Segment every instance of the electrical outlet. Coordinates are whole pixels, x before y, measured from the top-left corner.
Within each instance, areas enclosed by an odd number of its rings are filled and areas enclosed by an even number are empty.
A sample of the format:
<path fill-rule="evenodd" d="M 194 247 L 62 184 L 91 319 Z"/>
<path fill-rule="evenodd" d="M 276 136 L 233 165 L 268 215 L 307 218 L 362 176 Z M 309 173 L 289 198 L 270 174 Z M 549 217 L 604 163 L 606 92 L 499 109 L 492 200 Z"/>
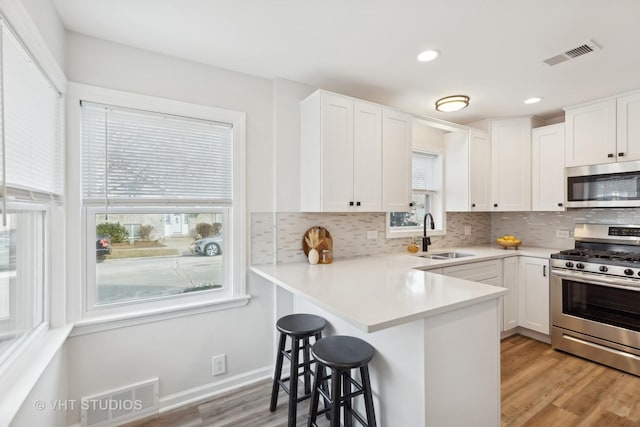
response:
<path fill-rule="evenodd" d="M 556 230 L 556 237 L 559 238 L 570 238 L 570 236 L 569 231 L 565 230 Z"/>
<path fill-rule="evenodd" d="M 464 235 L 469 236 L 467 235 L 471 235 L 471 226 L 464 226 Z"/>
<path fill-rule="evenodd" d="M 373 231 L 367 231 L 367 239 L 377 239 L 378 237 L 378 232 L 375 230 L 371 230 Z"/>
<path fill-rule="evenodd" d="M 212 374 L 213 376 L 220 375 L 226 373 L 226 356 L 225 354 L 221 354 L 212 357 Z"/>

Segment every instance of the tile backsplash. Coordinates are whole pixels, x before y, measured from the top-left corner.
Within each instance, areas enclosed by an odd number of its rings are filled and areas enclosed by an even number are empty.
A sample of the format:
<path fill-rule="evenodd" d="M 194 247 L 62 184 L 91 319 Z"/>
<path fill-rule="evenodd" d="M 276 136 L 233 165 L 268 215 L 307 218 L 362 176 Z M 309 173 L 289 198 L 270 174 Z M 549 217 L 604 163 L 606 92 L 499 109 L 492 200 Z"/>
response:
<path fill-rule="evenodd" d="M 302 238 L 307 229 L 314 226 L 323 226 L 331 233 L 334 243 L 333 254 L 335 259 L 357 256 L 404 253 L 411 238 L 385 238 L 386 214 L 382 213 L 252 213 L 251 218 L 251 264 L 300 262 L 306 260 L 302 248 Z M 523 246 L 531 246 L 564 249 L 574 247 L 573 232 L 575 223 L 640 224 L 640 208 L 575 209 L 564 212 L 509 212 L 475 213 L 447 212 L 447 234 L 443 236 L 433 236 L 431 248 L 435 248 L 491 244 L 496 238 L 506 234 L 515 235 L 523 241 Z M 556 238 L 557 230 L 570 232 L 570 238 Z M 378 231 L 378 239 L 366 239 L 367 231 Z M 465 226 L 471 227 L 471 235 L 464 235 Z"/>
<path fill-rule="evenodd" d="M 385 226 L 386 214 L 380 213 L 253 213 L 251 217 L 251 234 L 252 244 L 251 263 L 258 264 L 276 262 L 283 263 L 304 261 L 306 258 L 302 250 L 302 238 L 306 230 L 314 226 L 322 226 L 330 232 L 333 239 L 333 255 L 335 259 L 357 256 L 376 255 L 405 252 L 412 238 L 385 238 Z M 447 213 L 447 236 L 432 236 L 432 248 L 462 245 L 468 246 L 486 244 L 490 239 L 490 213 Z M 367 231 L 378 231 L 378 239 L 367 239 Z M 465 226 L 471 226 L 471 235 L 464 235 Z"/>

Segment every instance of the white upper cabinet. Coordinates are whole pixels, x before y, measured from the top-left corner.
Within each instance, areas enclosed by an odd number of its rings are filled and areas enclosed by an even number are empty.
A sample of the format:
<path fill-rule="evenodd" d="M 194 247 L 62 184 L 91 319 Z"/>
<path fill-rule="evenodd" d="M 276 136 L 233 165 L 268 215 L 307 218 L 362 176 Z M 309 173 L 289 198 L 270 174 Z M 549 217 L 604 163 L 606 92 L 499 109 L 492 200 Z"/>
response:
<path fill-rule="evenodd" d="M 640 160 L 640 92 L 636 92 L 628 95 L 617 97 L 617 104 L 617 160 L 620 161 Z"/>
<path fill-rule="evenodd" d="M 566 131 L 565 152 L 565 166 L 580 166 L 597 164 L 640 160 L 640 90 L 578 106 L 565 108 Z"/>
<path fill-rule="evenodd" d="M 379 212 L 387 210 L 407 211 L 411 198 L 411 115 L 390 111 L 379 105 L 322 90 L 318 90 L 301 102 L 301 139 L 300 190 L 301 212 Z"/>
<path fill-rule="evenodd" d="M 412 137 L 413 115 L 384 108 L 383 107 L 382 115 L 382 210 L 391 212 L 396 211 L 402 212 L 408 210 L 411 202 L 412 184 Z"/>
<path fill-rule="evenodd" d="M 459 131 L 447 133 L 444 137 L 445 145 L 445 181 L 446 211 L 490 211 L 491 167 L 491 148 L 488 133 L 471 128 L 469 131 Z"/>
<path fill-rule="evenodd" d="M 565 166 L 579 166 L 614 162 L 618 161 L 618 154 L 622 154 L 621 159 L 625 160 L 625 151 L 617 151 L 616 144 L 616 99 L 610 99 L 602 101 L 565 109 L 566 136 L 565 155 Z"/>
<path fill-rule="evenodd" d="M 470 129 L 470 156 L 469 160 L 470 178 L 470 211 L 487 211 L 491 209 L 491 187 L 492 183 L 491 162 L 491 142 L 488 133 L 478 130 Z"/>
<path fill-rule="evenodd" d="M 491 192 L 492 210 L 497 211 L 531 211 L 531 142 L 532 118 L 522 118 L 492 120 L 490 124 L 492 184 Z"/>
<path fill-rule="evenodd" d="M 551 125 L 533 129 L 532 134 L 532 211 L 565 211 L 564 204 L 565 192 L 564 161 L 564 148 L 565 128 L 564 123 Z"/>

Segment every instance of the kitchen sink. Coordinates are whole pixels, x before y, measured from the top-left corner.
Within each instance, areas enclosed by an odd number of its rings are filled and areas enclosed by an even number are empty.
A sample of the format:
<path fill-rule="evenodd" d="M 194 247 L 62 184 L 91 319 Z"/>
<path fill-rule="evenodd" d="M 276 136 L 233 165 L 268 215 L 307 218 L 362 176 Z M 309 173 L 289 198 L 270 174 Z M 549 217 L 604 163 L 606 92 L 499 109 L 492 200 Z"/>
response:
<path fill-rule="evenodd" d="M 464 253 L 460 252 L 441 252 L 443 253 L 423 254 L 417 256 L 438 260 L 453 259 L 466 257 L 473 256 L 473 254 Z"/>

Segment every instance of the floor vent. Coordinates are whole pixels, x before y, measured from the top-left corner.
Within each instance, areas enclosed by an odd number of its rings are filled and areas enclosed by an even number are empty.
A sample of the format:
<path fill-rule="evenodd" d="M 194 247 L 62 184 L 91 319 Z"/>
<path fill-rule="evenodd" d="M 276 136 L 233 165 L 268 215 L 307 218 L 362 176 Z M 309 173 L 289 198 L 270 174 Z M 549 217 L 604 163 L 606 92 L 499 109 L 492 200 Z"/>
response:
<path fill-rule="evenodd" d="M 158 412 L 159 406 L 159 378 L 129 385 L 121 388 L 95 395 L 82 397 L 81 402 L 81 427 L 109 427 L 143 418 Z"/>
<path fill-rule="evenodd" d="M 546 59 L 542 62 L 549 66 L 554 66 L 561 63 L 571 60 L 583 55 L 597 51 L 601 49 L 596 43 L 590 40 L 585 43 L 574 48 L 568 50 L 562 53 Z"/>

